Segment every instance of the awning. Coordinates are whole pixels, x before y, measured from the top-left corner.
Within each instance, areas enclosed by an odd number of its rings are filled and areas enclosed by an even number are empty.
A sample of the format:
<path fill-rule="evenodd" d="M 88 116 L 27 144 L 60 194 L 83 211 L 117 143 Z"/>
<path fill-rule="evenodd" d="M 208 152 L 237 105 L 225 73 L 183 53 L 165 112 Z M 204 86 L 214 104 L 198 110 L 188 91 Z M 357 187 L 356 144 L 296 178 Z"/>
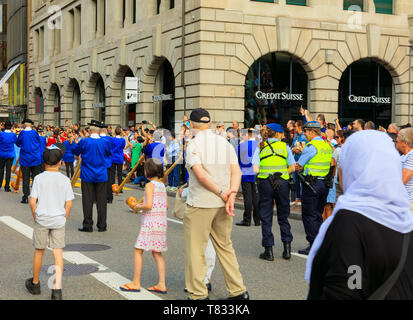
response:
<path fill-rule="evenodd" d="M 4 87 L 3 86 L 8 80 L 11 76 L 16 70 L 20 65 L 21 64 L 17 64 L 15 65 L 7 71 L 7 72 L 4 76 L 0 81 L 0 88 Z"/>

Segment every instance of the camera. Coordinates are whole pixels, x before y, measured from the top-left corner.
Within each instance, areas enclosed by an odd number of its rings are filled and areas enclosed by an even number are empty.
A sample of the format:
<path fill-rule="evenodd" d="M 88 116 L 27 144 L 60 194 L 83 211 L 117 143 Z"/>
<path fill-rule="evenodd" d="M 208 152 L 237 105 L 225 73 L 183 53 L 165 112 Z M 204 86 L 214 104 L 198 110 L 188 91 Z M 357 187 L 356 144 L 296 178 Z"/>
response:
<path fill-rule="evenodd" d="M 142 124 L 148 124 L 148 123 L 145 119 L 144 121 L 143 119 Z"/>

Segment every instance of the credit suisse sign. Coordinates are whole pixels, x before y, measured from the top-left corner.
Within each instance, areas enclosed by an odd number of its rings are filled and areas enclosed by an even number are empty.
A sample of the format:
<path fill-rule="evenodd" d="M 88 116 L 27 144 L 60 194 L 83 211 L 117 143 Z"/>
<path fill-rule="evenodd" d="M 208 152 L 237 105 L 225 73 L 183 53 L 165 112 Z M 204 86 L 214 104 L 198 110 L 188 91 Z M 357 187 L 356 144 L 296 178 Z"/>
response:
<path fill-rule="evenodd" d="M 386 97 L 366 96 L 361 96 L 349 95 L 348 98 L 349 101 L 353 103 L 366 103 L 385 104 L 391 104 L 391 99 L 390 97 Z"/>
<path fill-rule="evenodd" d="M 284 92 L 278 93 L 265 93 L 261 91 L 257 91 L 256 93 L 256 97 L 260 100 L 290 100 L 303 101 L 303 94 L 296 94 Z"/>

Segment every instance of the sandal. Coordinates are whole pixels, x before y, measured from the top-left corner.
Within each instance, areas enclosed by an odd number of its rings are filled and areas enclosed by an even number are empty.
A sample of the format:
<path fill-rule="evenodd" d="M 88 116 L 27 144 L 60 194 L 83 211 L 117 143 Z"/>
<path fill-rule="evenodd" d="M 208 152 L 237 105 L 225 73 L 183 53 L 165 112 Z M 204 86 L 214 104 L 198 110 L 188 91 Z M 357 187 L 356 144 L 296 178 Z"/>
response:
<path fill-rule="evenodd" d="M 123 287 L 120 287 L 121 292 L 122 291 L 129 292 L 141 292 L 141 290 L 139 289 L 134 289 L 130 288 L 126 283 Z"/>
<path fill-rule="evenodd" d="M 162 294 L 167 294 L 167 291 L 162 291 L 159 289 L 155 287 L 157 286 L 153 286 L 153 287 L 147 289 L 148 291 L 153 292 L 159 293 Z"/>

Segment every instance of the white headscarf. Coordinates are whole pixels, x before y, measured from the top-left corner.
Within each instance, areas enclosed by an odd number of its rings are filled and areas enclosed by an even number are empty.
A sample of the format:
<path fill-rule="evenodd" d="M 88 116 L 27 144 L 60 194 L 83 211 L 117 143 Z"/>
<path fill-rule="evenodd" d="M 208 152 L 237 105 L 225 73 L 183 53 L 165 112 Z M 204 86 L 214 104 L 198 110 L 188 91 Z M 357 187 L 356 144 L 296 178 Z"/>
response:
<path fill-rule="evenodd" d="M 402 171 L 400 157 L 390 137 L 385 133 L 373 130 L 357 132 L 351 135 L 343 146 L 340 155 L 340 162 L 343 174 L 343 195 L 339 197 L 333 213 L 321 226 L 308 257 L 305 275 L 305 280 L 310 284 L 311 271 L 313 260 L 323 241 L 328 228 L 338 211 L 344 209 L 356 212 L 388 228 L 404 234 L 413 231 L 413 215 L 410 210 L 410 204 L 407 191 L 402 182 Z"/>

